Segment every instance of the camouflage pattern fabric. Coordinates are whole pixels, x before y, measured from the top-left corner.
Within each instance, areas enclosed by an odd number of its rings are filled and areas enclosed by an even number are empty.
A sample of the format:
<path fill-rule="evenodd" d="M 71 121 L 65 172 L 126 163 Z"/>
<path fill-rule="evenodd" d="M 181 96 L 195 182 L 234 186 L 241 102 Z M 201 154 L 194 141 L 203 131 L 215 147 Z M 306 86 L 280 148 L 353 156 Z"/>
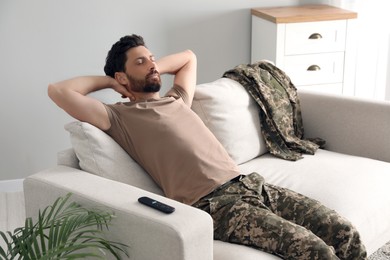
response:
<path fill-rule="evenodd" d="M 334 211 L 329 209 L 318 202 L 305 196 L 287 189 L 264 183 L 264 178 L 255 172 L 246 176 L 242 175 L 229 183 L 225 184 L 193 205 L 198 208 L 206 211 L 212 216 L 214 223 L 214 239 L 250 246 L 286 259 L 322 260 L 341 259 L 359 260 L 366 259 L 366 251 L 360 240 L 359 234 L 349 221 L 339 215 Z"/>
<path fill-rule="evenodd" d="M 301 153 L 314 154 L 317 149 L 325 144 L 324 140 L 318 138 L 310 140 L 303 140 L 304 132 L 299 101 L 296 88 L 293 84 L 288 76 L 281 70 L 269 62 L 265 61 L 261 61 L 253 64 L 242 64 L 224 73 L 223 77 L 232 79 L 240 83 L 254 99 L 260 107 L 259 112 L 262 132 L 268 149 L 270 153 L 278 157 L 289 160 L 297 160 L 302 158 Z"/>

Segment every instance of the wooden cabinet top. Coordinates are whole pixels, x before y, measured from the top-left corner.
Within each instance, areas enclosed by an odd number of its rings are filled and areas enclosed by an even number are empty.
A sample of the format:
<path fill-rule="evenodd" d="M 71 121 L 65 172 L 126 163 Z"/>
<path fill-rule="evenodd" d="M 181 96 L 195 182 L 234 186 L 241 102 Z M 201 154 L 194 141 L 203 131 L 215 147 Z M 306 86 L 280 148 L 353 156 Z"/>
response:
<path fill-rule="evenodd" d="M 305 5 L 301 6 L 276 7 L 270 8 L 255 8 L 251 9 L 251 14 L 270 21 L 276 23 L 292 23 L 303 22 L 322 21 L 335 20 L 348 19 L 352 19 L 357 18 L 357 13 L 355 12 L 339 8 L 333 6 L 323 5 Z"/>

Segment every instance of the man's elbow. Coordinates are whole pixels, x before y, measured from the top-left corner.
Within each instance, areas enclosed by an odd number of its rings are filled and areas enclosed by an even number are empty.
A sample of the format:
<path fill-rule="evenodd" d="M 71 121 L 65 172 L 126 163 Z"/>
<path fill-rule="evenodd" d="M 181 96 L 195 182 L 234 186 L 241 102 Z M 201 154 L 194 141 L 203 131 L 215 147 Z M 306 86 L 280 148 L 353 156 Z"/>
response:
<path fill-rule="evenodd" d="M 196 54 L 191 50 L 190 49 L 183 51 L 185 52 L 187 56 L 187 60 L 184 66 L 182 67 L 187 68 L 196 68 L 197 64 L 197 59 Z"/>
<path fill-rule="evenodd" d="M 47 93 L 51 100 L 53 100 L 56 104 L 61 94 L 60 88 L 54 83 L 50 83 L 48 86 Z"/>
<path fill-rule="evenodd" d="M 50 83 L 48 86 L 47 93 L 50 98 L 51 98 L 52 100 L 55 95 L 55 93 L 56 89 L 54 84 Z"/>
<path fill-rule="evenodd" d="M 187 51 L 186 49 L 186 52 L 189 57 L 190 61 L 196 62 L 197 58 L 196 55 L 192 50 L 188 49 Z"/>

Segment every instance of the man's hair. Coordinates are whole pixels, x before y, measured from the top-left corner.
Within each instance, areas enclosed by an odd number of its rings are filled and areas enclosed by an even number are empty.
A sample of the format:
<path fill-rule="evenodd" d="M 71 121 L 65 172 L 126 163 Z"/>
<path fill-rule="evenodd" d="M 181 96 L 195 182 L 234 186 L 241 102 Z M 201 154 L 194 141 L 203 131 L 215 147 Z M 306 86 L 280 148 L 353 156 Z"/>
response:
<path fill-rule="evenodd" d="M 133 34 L 134 35 L 129 35 L 122 37 L 119 41 L 114 44 L 108 53 L 106 59 L 106 63 L 104 67 L 104 72 L 105 70 L 106 75 L 110 76 L 114 78 L 115 72 L 125 72 L 125 64 L 127 59 L 126 52 L 131 48 L 139 46 L 145 46 L 144 39 L 140 36 Z"/>

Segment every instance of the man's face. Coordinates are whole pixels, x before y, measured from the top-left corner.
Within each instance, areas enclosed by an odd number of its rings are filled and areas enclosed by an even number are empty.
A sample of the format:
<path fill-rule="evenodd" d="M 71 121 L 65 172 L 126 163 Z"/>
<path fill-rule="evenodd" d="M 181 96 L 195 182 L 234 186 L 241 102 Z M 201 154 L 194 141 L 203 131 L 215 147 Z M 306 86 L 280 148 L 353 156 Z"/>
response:
<path fill-rule="evenodd" d="M 147 93 L 158 92 L 161 87 L 161 78 L 156 64 L 153 55 L 146 47 L 142 46 L 138 46 L 130 49 L 127 53 L 127 60 L 125 66 L 125 73 L 129 82 L 130 87 L 132 91 L 136 92 Z"/>

